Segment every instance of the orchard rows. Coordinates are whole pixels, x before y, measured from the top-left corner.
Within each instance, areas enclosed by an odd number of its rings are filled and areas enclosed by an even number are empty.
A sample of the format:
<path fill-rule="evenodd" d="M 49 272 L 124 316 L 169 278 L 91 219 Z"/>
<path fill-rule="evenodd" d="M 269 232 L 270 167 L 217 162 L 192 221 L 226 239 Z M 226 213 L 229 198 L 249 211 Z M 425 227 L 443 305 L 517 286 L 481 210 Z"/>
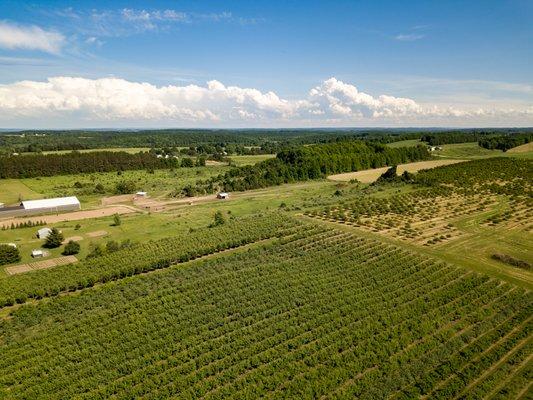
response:
<path fill-rule="evenodd" d="M 174 398 L 237 399 L 263 397 L 272 398 L 406 398 L 421 397 L 443 399 L 470 397 L 514 398 L 526 389 L 532 374 L 530 362 L 533 295 L 526 290 L 377 241 L 312 224 L 299 224 L 287 218 L 263 218 L 283 228 L 265 228 L 267 223 L 259 218 L 254 225 L 278 234 L 279 239 L 245 251 L 167 268 L 156 273 L 134 276 L 87 290 L 76 296 L 59 296 L 38 304 L 23 306 L 1 323 L 0 396 L 16 398 Z"/>
<path fill-rule="evenodd" d="M 232 221 L 217 227 L 200 229 L 186 235 L 148 242 L 103 256 L 90 259 L 78 263 L 32 273 L 23 274 L 0 280 L 0 307 L 12 305 L 16 303 L 24 303 L 27 299 L 54 296 L 60 293 L 73 291 L 138 274 L 165 268 L 177 263 L 181 263 L 211 254 L 282 235 L 288 234 L 300 224 L 296 220 L 273 214 L 266 217 L 250 217 Z"/>

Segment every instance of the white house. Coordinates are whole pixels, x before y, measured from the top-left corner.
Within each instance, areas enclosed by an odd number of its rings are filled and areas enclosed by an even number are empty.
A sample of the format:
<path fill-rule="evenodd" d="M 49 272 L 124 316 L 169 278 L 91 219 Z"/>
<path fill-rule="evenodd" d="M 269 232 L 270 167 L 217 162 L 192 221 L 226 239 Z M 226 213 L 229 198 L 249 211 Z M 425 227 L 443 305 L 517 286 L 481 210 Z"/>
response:
<path fill-rule="evenodd" d="M 40 239 L 44 239 L 51 233 L 51 229 L 47 227 L 45 227 L 40 229 L 39 229 L 37 233 L 37 237 Z"/>

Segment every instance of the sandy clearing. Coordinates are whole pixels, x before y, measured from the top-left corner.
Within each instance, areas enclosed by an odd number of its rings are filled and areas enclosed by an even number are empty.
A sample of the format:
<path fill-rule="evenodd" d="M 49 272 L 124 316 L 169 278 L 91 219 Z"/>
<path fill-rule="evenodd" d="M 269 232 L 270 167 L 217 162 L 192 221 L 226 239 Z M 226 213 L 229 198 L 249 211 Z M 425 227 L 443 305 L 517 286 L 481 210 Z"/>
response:
<path fill-rule="evenodd" d="M 6 266 L 5 271 L 8 275 L 12 275 L 31 271 L 50 268 L 61 265 L 64 265 L 74 263 L 78 261 L 75 256 L 65 256 L 52 259 L 45 260 L 24 264 L 7 267 Z"/>
<path fill-rule="evenodd" d="M 108 207 L 91 210 L 70 212 L 57 215 L 48 215 L 19 218 L 13 218 L 0 221 L 0 226 L 10 226 L 12 222 L 16 224 L 18 223 L 30 221 L 43 221 L 48 224 L 58 223 L 59 222 L 72 221 L 110 216 L 116 214 L 126 214 L 140 211 L 133 208 L 134 207 L 120 206 L 111 206 L 113 207 Z"/>
<path fill-rule="evenodd" d="M 335 181 L 348 181 L 355 179 L 363 183 L 371 183 L 377 180 L 389 167 L 378 168 L 366 170 L 339 174 L 328 176 L 328 179 Z M 406 171 L 413 173 L 423 169 L 428 169 L 461 162 L 468 160 L 444 159 L 445 160 L 439 160 L 423 161 L 398 165 L 397 171 L 399 175 Z"/>
<path fill-rule="evenodd" d="M 518 146 L 508 150 L 507 152 L 510 153 L 520 153 L 533 152 L 533 142 L 532 142 L 519 146 Z"/>
<path fill-rule="evenodd" d="M 101 204 L 105 206 L 120 203 L 124 203 L 128 202 L 131 203 L 135 197 L 134 194 L 128 194 L 124 195 L 120 195 L 104 197 L 101 200 Z"/>

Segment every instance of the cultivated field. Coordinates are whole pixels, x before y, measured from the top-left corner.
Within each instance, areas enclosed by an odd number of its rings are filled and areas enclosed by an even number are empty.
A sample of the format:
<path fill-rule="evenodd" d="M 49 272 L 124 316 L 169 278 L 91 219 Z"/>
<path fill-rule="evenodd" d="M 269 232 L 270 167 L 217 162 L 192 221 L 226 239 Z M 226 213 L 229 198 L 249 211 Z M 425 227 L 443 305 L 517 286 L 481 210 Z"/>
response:
<path fill-rule="evenodd" d="M 75 256 L 65 256 L 61 257 L 39 261 L 35 261 L 35 262 L 7 267 L 5 270 L 8 275 L 18 274 L 33 271 L 50 268 L 62 265 L 66 265 L 74 263 L 78 261 Z"/>
<path fill-rule="evenodd" d="M 328 179 L 335 181 L 340 181 L 347 182 L 353 179 L 363 183 L 371 183 L 377 180 L 389 167 L 385 167 L 381 168 L 378 168 L 354 172 L 344 173 L 328 176 Z M 412 162 L 414 163 L 401 164 L 397 166 L 397 172 L 400 176 L 405 171 L 412 173 L 418 172 L 423 169 L 428 169 L 460 162 L 465 160 L 429 160 L 431 161 Z"/>
<path fill-rule="evenodd" d="M 76 220 L 47 221 L 68 239 L 77 240 L 81 247 L 76 263 L 55 266 L 63 248 L 47 249 L 50 255 L 33 268 L 29 252 L 45 242 L 35 238 L 37 227 L 0 230 L 0 243 L 17 243 L 23 260 L 0 269 L 0 398 L 18 399 L 51 398 L 178 398 L 405 399 L 528 398 L 532 378 L 533 244 L 532 163 L 526 152 L 516 159 L 505 153 L 504 158 L 459 163 L 459 159 L 441 160 L 445 165 L 418 172 L 412 180 L 377 184 L 319 179 L 230 193 L 230 200 L 217 200 L 214 194 L 189 198 L 171 197 L 186 184 L 229 170 L 227 166 L 148 171 L 96 174 L 106 186 L 106 194 L 89 193 L 100 180 L 82 175 L 15 181 L 51 193 L 63 190 L 82 196 L 94 212 L 123 208 L 134 212 L 123 214 L 117 226 L 111 214 Z M 123 178 L 137 181 L 151 196 L 134 202 L 131 195 L 115 197 L 111 187 Z M 102 255 L 86 258 L 99 245 Z"/>
<path fill-rule="evenodd" d="M 435 399 L 519 395 L 529 384 L 531 344 L 531 293 L 523 289 L 371 239 L 338 230 L 286 221 L 284 226 L 273 230 L 276 223 L 271 216 L 255 217 L 256 232 L 265 232 L 256 238 L 275 234 L 279 240 L 234 254 L 167 267 L 156 273 L 147 273 L 85 291 L 81 296 L 58 296 L 46 301 L 15 309 L 2 326 L 0 391 L 12 399 L 40 397 L 44 387 L 49 398 L 68 398 L 83 394 L 89 398 L 252 398 L 402 398 L 423 397 Z M 36 273 L 13 276 L 27 290 L 34 284 Z M 67 276 L 58 274 L 54 284 L 68 289 Z M 250 227 L 231 227 L 237 232 Z M 56 269 L 38 272 L 42 274 L 53 273 Z M 81 262 L 72 266 L 80 272 Z"/>

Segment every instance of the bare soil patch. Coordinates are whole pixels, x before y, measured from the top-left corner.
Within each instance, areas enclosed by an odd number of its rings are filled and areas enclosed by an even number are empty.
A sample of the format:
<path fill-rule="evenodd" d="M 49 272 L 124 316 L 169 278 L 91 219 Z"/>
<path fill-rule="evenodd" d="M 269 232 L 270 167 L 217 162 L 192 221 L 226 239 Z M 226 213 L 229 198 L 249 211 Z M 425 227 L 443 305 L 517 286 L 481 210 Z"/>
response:
<path fill-rule="evenodd" d="M 131 203 L 134 198 L 134 194 L 128 194 L 124 195 L 119 195 L 115 196 L 103 197 L 101 200 L 101 204 L 105 206 L 110 205 L 129 202 Z"/>
<path fill-rule="evenodd" d="M 137 212 L 133 207 L 121 206 L 112 206 L 91 210 L 70 212 L 56 215 L 35 216 L 27 218 L 13 218 L 0 221 L 0 226 L 9 226 L 13 223 L 17 224 L 23 222 L 39 220 L 51 224 L 60 222 L 81 220 L 86 219 L 97 218 L 114 215 L 115 214 L 125 214 Z"/>
<path fill-rule="evenodd" d="M 328 179 L 335 181 L 348 181 L 355 179 L 363 183 L 371 183 L 377 180 L 389 167 L 383 167 L 381 168 L 371 169 L 367 170 L 345 173 L 328 176 Z M 425 169 L 429 169 L 441 166 L 462 162 L 468 160 L 457 160 L 446 159 L 442 160 L 437 160 L 425 161 L 403 164 L 398 165 L 396 173 L 401 174 L 405 171 L 412 173 L 418 172 L 420 170 Z"/>
<path fill-rule="evenodd" d="M 69 264 L 74 263 L 78 261 L 76 257 L 71 255 L 72 256 L 67 256 L 61 257 L 24 264 L 7 267 L 5 268 L 5 272 L 9 275 L 11 275 L 23 273 L 36 270 L 51 268 L 56 266 Z"/>

